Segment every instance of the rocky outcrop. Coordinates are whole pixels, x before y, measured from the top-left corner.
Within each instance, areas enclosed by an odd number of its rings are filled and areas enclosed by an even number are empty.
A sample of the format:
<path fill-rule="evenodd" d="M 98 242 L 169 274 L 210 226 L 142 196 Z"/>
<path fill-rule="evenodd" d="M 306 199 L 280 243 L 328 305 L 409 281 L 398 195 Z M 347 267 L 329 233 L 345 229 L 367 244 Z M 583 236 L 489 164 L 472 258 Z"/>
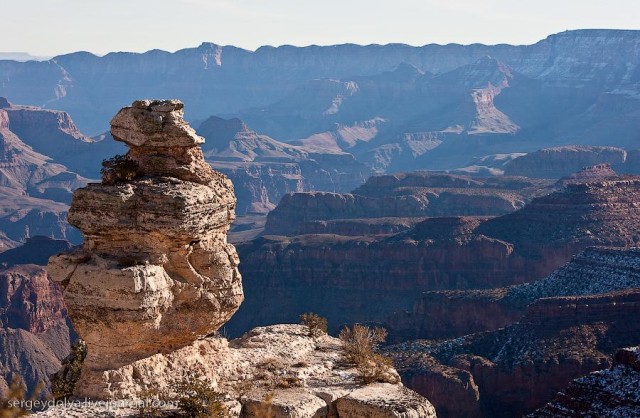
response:
<path fill-rule="evenodd" d="M 419 338 L 433 338 L 456 337 L 476 332 L 497 330 L 519 320 L 526 313 L 528 305 L 541 298 L 577 295 L 591 295 L 635 288 L 640 288 L 640 252 L 636 249 L 602 248 L 589 248 L 572 258 L 570 262 L 555 271 L 545 279 L 528 283 L 502 288 L 478 290 L 436 291 L 426 292 L 417 299 L 411 311 L 398 312 L 388 319 L 389 328 L 393 330 L 392 337 L 397 340 L 407 340 Z"/>
<path fill-rule="evenodd" d="M 474 334 L 453 340 L 434 343 L 419 341 L 394 346 L 389 349 L 407 386 L 426 396 L 430 396 L 440 416 L 516 416 L 533 411 L 550 400 L 574 378 L 611 366 L 611 356 L 617 347 L 637 344 L 638 324 L 630 319 L 637 315 L 640 308 L 640 293 L 636 289 L 597 295 L 549 298 L 533 303 L 525 317 L 518 323 L 496 331 Z M 460 404 L 454 395 L 468 389 L 469 385 L 477 388 L 479 396 L 474 404 Z M 466 372 L 467 380 L 458 377 Z"/>
<path fill-rule="evenodd" d="M 295 235 L 307 233 L 309 226 L 306 222 L 317 221 L 398 217 L 469 216 L 495 216 L 511 212 L 523 207 L 525 203 L 544 191 L 549 182 L 515 178 L 498 177 L 494 178 L 478 178 L 434 172 L 414 172 L 370 177 L 366 183 L 349 194 L 323 193 L 298 193 L 284 196 L 279 204 L 268 216 L 264 234 L 273 235 Z"/>
<path fill-rule="evenodd" d="M 567 417 L 590 416 L 626 417 L 637 416 L 640 412 L 640 397 L 638 393 L 638 384 L 640 377 L 639 347 L 631 347 L 618 350 L 615 354 L 612 367 L 574 380 L 548 404 L 532 413 L 527 417 Z"/>
<path fill-rule="evenodd" d="M 609 164 L 599 164 L 597 165 L 584 167 L 579 171 L 568 176 L 561 178 L 555 185 L 559 187 L 564 187 L 569 184 L 578 184 L 616 178 L 617 174 L 611 167 Z"/>
<path fill-rule="evenodd" d="M 390 384 L 380 383 L 356 390 L 345 396 L 337 400 L 336 405 L 337 413 L 339 417 L 351 418 L 358 418 L 364 416 L 386 418 L 404 417 L 408 418 L 431 417 L 435 417 L 436 412 L 432 405 L 422 397 L 404 387 Z"/>
<path fill-rule="evenodd" d="M 433 406 L 426 399 L 401 385 L 381 383 L 363 386 L 354 367 L 344 361 L 341 340 L 328 336 L 310 337 L 306 327 L 298 325 L 276 325 L 255 329 L 238 339 L 229 341 L 219 337 L 207 337 L 167 355 L 157 354 L 123 367 L 106 372 L 105 378 L 110 384 L 106 390 L 113 398 L 134 399 L 145 391 L 152 388 L 162 393 L 170 393 L 171 384 L 182 379 L 181 373 L 187 371 L 209 383 L 219 392 L 226 394 L 226 402 L 231 408 L 231 416 L 256 417 L 261 416 L 259 410 L 269 410 L 274 417 L 315 417 L 319 418 L 341 416 L 405 417 L 428 418 L 436 416 Z M 62 416 L 69 410 L 62 408 L 54 408 L 36 416 Z M 88 407 L 76 416 L 85 417 L 95 416 L 99 411 Z"/>
<path fill-rule="evenodd" d="M 49 376 L 60 368 L 61 361 L 69 352 L 72 333 L 67 324 L 67 313 L 60 288 L 49 279 L 44 268 L 32 265 L 22 265 L 13 267 L 0 269 L 0 393 L 4 393 L 14 378 L 21 377 L 30 393 L 42 381 L 45 385 L 44 392 L 48 393 Z"/>
<path fill-rule="evenodd" d="M 220 173 L 214 172 L 204 160 L 199 144 L 203 141 L 182 119 L 184 105 L 177 101 L 137 101 L 119 112 L 112 121 L 112 135 L 130 148 L 128 157 L 136 167 L 134 179 L 122 179 L 117 165 L 108 181 L 76 190 L 69 214 L 69 221 L 83 232 L 85 239 L 83 246 L 75 252 L 52 257 L 48 269 L 52 277 L 64 287 L 64 295 L 74 327 L 87 344 L 88 352 L 78 393 L 102 397 L 103 371 L 117 368 L 157 353 L 167 353 L 191 344 L 199 337 L 212 333 L 228 320 L 242 301 L 242 288 L 237 268 L 238 260 L 234 247 L 226 242 L 226 233 L 234 217 L 235 199 L 230 181 Z"/>

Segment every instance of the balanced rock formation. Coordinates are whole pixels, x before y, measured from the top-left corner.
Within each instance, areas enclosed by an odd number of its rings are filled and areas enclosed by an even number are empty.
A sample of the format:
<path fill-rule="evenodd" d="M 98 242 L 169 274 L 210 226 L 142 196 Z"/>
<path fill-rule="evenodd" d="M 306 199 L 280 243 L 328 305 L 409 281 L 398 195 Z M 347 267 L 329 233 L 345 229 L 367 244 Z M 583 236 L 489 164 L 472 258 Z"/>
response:
<path fill-rule="evenodd" d="M 231 317 L 243 299 L 236 249 L 227 242 L 226 234 L 234 218 L 235 200 L 232 183 L 223 175 L 212 170 L 204 159 L 199 145 L 204 141 L 183 119 L 183 104 L 175 100 L 159 101 L 143 100 L 121 110 L 112 120 L 112 136 L 130 147 L 127 155 L 107 162 L 102 184 L 91 184 L 75 192 L 69 213 L 69 222 L 81 230 L 85 239 L 83 246 L 75 252 L 51 258 L 48 269 L 51 276 L 64 287 L 64 296 L 74 328 L 87 343 L 88 354 L 77 391 L 82 395 L 105 397 L 104 371 L 117 368 L 158 353 L 167 353 L 189 345 L 199 338 L 215 331 Z"/>

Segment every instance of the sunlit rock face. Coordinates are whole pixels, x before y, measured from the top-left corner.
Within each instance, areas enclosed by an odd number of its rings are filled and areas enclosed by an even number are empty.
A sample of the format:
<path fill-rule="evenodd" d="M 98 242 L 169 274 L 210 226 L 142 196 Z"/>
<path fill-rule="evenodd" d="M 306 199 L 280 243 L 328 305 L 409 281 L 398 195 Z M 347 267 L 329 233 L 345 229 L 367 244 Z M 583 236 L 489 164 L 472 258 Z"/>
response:
<path fill-rule="evenodd" d="M 85 240 L 83 246 L 75 252 L 52 257 L 47 268 L 52 278 L 63 285 L 65 299 L 74 328 L 87 343 L 88 355 L 81 378 L 86 382 L 100 378 L 102 371 L 112 369 L 155 354 L 172 352 L 220 328 L 238 308 L 243 299 L 236 249 L 227 242 L 227 231 L 235 216 L 236 201 L 231 183 L 227 177 L 215 171 L 204 161 L 200 145 L 203 141 L 183 119 L 183 104 L 176 100 L 142 100 L 122 109 L 111 121 L 113 137 L 130 147 L 124 165 L 114 165 L 104 174 L 102 183 L 89 185 L 75 192 L 69 215 L 69 222 L 81 230 Z"/>

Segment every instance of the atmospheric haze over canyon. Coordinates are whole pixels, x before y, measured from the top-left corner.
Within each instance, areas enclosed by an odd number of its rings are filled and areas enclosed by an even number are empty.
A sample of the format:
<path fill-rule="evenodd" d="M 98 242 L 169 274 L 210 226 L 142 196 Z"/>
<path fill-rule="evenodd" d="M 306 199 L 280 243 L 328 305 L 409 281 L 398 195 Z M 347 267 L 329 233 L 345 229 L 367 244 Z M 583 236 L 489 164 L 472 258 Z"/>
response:
<path fill-rule="evenodd" d="M 122 401 L 116 416 L 349 417 L 513 417 L 640 416 L 640 220 L 640 30 L 582 29 L 553 34 L 531 45 L 362 45 L 260 47 L 254 51 L 208 43 L 174 52 L 114 53 L 98 56 L 84 51 L 37 60 L 25 54 L 0 55 L 0 393 L 8 413 L 24 412 L 7 401 L 43 398 L 71 401 L 36 412 L 36 417 L 97 416 L 110 412 L 98 403 L 72 404 L 73 400 Z M 147 409 L 153 399 L 163 402 L 159 410 Z"/>

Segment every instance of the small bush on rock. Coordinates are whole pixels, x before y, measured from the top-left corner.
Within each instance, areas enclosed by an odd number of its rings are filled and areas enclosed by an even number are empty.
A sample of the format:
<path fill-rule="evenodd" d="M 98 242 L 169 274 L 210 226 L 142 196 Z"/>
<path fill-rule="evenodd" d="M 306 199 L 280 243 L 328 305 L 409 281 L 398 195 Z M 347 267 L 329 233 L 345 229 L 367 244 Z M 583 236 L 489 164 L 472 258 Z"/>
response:
<path fill-rule="evenodd" d="M 339 335 L 340 340 L 342 341 L 346 359 L 351 363 L 355 364 L 361 379 L 366 384 L 375 382 L 398 383 L 398 376 L 393 372 L 392 365 L 392 360 L 376 352 L 377 347 L 386 340 L 387 334 L 386 329 L 379 327 L 373 328 L 355 323 L 352 328 L 348 327 L 343 328 Z"/>
<path fill-rule="evenodd" d="M 110 185 L 133 180 L 141 175 L 138 164 L 127 155 L 123 155 L 116 155 L 109 159 L 103 160 L 102 164 L 101 175 L 103 184 Z"/>
<path fill-rule="evenodd" d="M 327 334 L 327 319 L 318 315 L 314 313 L 305 313 L 300 316 L 300 323 L 308 327 L 309 332 L 309 336 L 316 338 L 321 336 Z"/>
<path fill-rule="evenodd" d="M 74 344 L 71 352 L 62 362 L 62 368 L 57 372 L 51 376 L 51 391 L 54 399 L 58 400 L 67 398 L 72 396 L 76 384 L 80 377 L 82 366 L 87 354 L 87 345 L 82 339 L 78 339 Z"/>
<path fill-rule="evenodd" d="M 171 389 L 176 395 L 175 399 L 178 403 L 178 407 L 187 417 L 194 418 L 207 418 L 211 417 L 218 418 L 225 418 L 229 416 L 228 410 L 224 403 L 224 394 L 218 392 L 208 383 L 191 374 L 181 381 L 171 385 Z"/>

